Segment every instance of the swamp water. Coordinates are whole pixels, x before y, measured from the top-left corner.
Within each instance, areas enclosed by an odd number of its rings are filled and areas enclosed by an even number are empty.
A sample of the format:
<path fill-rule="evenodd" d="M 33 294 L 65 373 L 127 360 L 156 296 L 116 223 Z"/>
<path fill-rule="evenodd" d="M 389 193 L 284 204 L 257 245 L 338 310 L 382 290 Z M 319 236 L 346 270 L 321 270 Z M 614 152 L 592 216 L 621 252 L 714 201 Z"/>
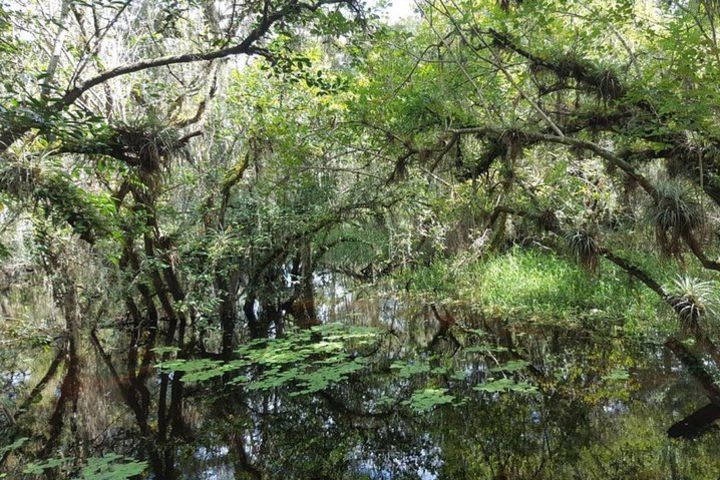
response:
<path fill-rule="evenodd" d="M 720 437 L 709 422 L 690 439 L 669 439 L 667 428 L 708 403 L 704 391 L 658 340 L 627 336 L 620 327 L 587 320 L 575 324 L 549 325 L 526 321 L 492 320 L 439 307 L 407 308 L 393 298 L 362 300 L 346 296 L 320 307 L 325 324 L 303 331 L 289 329 L 281 339 L 268 327 L 268 338 L 245 341 L 230 362 L 209 353 L 202 358 L 179 358 L 173 347 L 155 351 L 157 361 L 131 373 L 123 366 L 144 353 L 141 338 L 134 349 L 116 329 L 102 328 L 82 339 L 78 369 L 59 368 L 43 386 L 44 393 L 33 404 L 24 401 L 57 359 L 51 343 L 15 350 L 12 343 L 4 345 L 2 381 L 1 478 L 64 478 L 117 480 L 127 478 L 222 480 L 231 479 L 645 479 L 699 479 L 720 477 Z M 58 402 L 68 402 L 71 414 L 55 419 Z"/>

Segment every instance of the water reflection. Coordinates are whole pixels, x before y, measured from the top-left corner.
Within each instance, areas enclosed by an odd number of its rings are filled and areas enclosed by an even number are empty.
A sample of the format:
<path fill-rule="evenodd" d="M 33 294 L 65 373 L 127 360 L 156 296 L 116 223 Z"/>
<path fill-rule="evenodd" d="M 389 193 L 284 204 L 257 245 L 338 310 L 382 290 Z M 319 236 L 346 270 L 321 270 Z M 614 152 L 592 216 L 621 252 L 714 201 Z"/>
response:
<path fill-rule="evenodd" d="M 3 470 L 12 478 L 34 478 L 21 472 L 29 461 L 45 457 L 70 457 L 69 465 L 45 470 L 45 476 L 59 478 L 90 456 L 110 452 L 147 462 L 147 479 L 431 479 L 718 478 L 720 467 L 715 454 L 720 443 L 716 434 L 703 435 L 693 442 L 670 440 L 665 433 L 669 426 L 707 403 L 703 390 L 679 368 L 660 342 L 631 338 L 607 324 L 572 326 L 484 318 L 456 309 L 405 306 L 395 294 L 357 297 L 338 287 L 318 307 L 324 321 L 375 327 L 383 332 L 367 368 L 334 385 L 312 394 L 297 395 L 289 385 L 260 391 L 241 386 L 229 375 L 183 384 L 179 375 L 165 374 L 153 369 L 141 342 L 108 329 L 79 339 L 77 367 L 55 372 L 39 402 L 13 411 L 52 367 L 53 357 L 46 348 L 21 348 L 4 358 L 2 377 L 6 445 L 18 438 L 30 439 L 20 448 L 3 452 Z M 443 392 L 449 399 L 425 410 L 412 407 L 414 393 Z M 491 377 L 533 387 L 516 391 L 484 389 Z M 62 397 L 67 404 L 59 428 L 53 423 Z M 141 369 L 128 369 L 125 365 L 142 365 Z"/>

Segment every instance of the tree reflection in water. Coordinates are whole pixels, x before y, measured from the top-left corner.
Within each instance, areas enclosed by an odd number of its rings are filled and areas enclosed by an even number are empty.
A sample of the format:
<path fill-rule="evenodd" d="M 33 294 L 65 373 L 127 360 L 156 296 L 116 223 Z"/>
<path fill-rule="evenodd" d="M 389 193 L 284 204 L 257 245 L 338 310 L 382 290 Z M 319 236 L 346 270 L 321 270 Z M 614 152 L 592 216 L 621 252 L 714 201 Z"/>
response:
<path fill-rule="evenodd" d="M 701 388 L 669 359 L 660 344 L 648 344 L 585 325 L 580 329 L 483 320 L 455 311 L 465 327 L 443 328 L 434 309 L 397 308 L 396 318 L 388 318 L 383 300 L 371 307 L 363 306 L 364 324 L 377 329 L 377 338 L 362 348 L 347 342 L 345 348 L 368 359 L 363 368 L 315 392 L 297 395 L 302 388 L 292 379 L 273 387 L 253 388 L 253 380 L 235 382 L 239 370 L 226 370 L 197 381 L 176 384 L 179 373 L 155 369 L 149 360 L 136 360 L 148 353 L 103 329 L 93 332 L 72 355 L 61 346 L 58 354 L 50 354 L 31 348 L 14 352 L 15 359 L 25 355 L 35 383 L 11 370 L 3 372 L 9 384 L 3 403 L 20 406 L 3 423 L 7 438 L 29 438 L 19 448 L 3 452 L 3 469 L 16 479 L 31 459 L 64 457 L 66 462 L 43 471 L 50 478 L 62 478 L 99 454 L 110 452 L 148 463 L 144 474 L 157 479 L 240 478 L 357 479 L 444 478 L 681 478 L 710 478 L 717 474 L 703 462 L 718 448 L 718 435 L 707 434 L 690 443 L 668 439 L 666 428 L 705 402 Z M 309 344 L 327 342 L 331 334 L 318 333 L 308 337 Z M 331 362 L 315 352 L 302 361 Z M 206 357 L 207 365 L 224 366 L 224 361 Z M 416 401 L 418 392 L 441 392 Z M 255 371 L 256 382 L 269 377 L 267 372 Z M 126 365 L 145 365 L 131 372 Z M 292 359 L 280 371 L 291 368 Z"/>

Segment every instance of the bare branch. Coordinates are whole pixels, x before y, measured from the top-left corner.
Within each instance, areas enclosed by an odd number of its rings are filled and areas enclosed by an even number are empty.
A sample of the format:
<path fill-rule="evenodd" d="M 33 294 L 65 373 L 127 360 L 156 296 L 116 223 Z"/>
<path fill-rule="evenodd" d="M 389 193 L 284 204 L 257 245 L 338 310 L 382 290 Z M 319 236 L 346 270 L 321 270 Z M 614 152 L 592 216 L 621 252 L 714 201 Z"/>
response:
<path fill-rule="evenodd" d="M 163 66 L 215 60 L 237 55 L 249 55 L 254 53 L 258 50 L 255 45 L 270 29 L 274 24 L 290 15 L 299 13 L 303 11 L 315 11 L 324 5 L 343 3 L 347 3 L 347 0 L 321 0 L 313 4 L 304 4 L 291 0 L 286 6 L 271 14 L 266 16 L 257 27 L 252 30 L 242 42 L 234 46 L 208 52 L 190 53 L 179 55 L 174 55 L 145 60 L 125 65 L 119 66 L 101 73 L 81 83 L 66 93 L 59 102 L 60 107 L 72 104 L 84 93 L 94 87 L 115 78 L 132 73 Z"/>

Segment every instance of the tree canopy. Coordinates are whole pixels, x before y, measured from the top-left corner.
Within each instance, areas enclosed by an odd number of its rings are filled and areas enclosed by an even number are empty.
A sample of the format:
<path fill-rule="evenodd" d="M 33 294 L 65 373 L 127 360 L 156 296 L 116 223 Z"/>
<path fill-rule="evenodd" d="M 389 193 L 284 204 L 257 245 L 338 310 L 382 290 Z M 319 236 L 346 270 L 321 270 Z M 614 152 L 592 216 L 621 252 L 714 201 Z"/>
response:
<path fill-rule="evenodd" d="M 715 435 L 687 444 L 666 437 L 700 437 L 720 415 L 717 276 L 720 272 L 720 6 L 713 0 L 417 0 L 404 19 L 388 22 L 382 6 L 351 0 L 14 0 L 0 5 L 0 365 L 0 478 L 155 479 L 214 478 L 593 478 L 718 478 Z"/>

